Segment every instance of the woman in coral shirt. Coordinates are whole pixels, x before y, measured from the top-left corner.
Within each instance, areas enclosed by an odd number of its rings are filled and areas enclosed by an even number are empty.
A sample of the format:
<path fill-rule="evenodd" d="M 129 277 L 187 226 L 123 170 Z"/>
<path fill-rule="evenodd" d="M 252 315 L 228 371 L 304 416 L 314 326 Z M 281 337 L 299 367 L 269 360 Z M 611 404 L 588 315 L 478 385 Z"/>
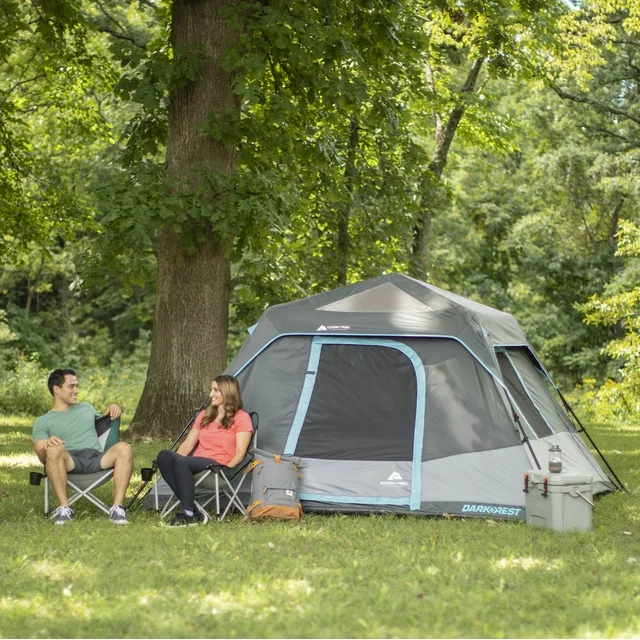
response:
<path fill-rule="evenodd" d="M 194 475 L 208 468 L 213 462 L 222 466 L 233 467 L 244 459 L 252 437 L 253 429 L 251 418 L 248 413 L 244 411 L 238 381 L 234 376 L 222 375 L 215 378 L 211 385 L 211 404 L 198 415 L 192 429 L 176 451 L 164 450 L 157 455 L 158 466 L 161 474 L 182 505 L 183 512 L 176 515 L 168 524 L 172 526 L 185 526 L 199 524 L 200 518 L 194 513 L 195 487 Z M 201 514 L 202 518 L 207 521 L 206 514 Z"/>

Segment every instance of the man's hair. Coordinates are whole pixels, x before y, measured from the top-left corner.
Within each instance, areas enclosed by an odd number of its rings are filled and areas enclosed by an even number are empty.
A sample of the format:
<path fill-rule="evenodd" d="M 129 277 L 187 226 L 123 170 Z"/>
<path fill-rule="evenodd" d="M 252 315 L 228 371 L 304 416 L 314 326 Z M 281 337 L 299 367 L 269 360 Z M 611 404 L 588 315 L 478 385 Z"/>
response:
<path fill-rule="evenodd" d="M 53 397 L 53 387 L 56 386 L 61 387 L 64 383 L 66 375 L 71 375 L 76 376 L 76 371 L 72 369 L 57 369 L 52 371 L 48 378 L 48 387 L 51 394 Z"/>

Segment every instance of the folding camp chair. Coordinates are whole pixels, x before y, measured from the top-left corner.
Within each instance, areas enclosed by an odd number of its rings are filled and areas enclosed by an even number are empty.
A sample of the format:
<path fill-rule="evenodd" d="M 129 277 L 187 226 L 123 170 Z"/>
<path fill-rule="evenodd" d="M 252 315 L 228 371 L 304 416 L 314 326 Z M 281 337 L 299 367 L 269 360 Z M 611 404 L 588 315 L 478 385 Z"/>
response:
<path fill-rule="evenodd" d="M 113 468 L 90 474 L 68 474 L 67 479 L 67 485 L 75 492 L 68 497 L 69 506 L 84 497 L 103 511 L 108 514 L 110 509 L 101 499 L 94 495 L 92 491 L 108 482 L 111 478 L 114 472 Z M 120 418 L 113 420 L 108 415 L 95 418 L 95 426 L 102 453 L 119 441 Z M 44 491 L 44 513 L 46 517 L 49 513 L 50 503 L 49 497 L 50 485 L 45 470 L 43 476 L 45 480 Z"/>
<path fill-rule="evenodd" d="M 250 414 L 254 430 L 253 437 L 244 459 L 233 468 L 223 467 L 213 462 L 206 470 L 195 475 L 196 496 L 195 507 L 203 517 L 205 524 L 209 519 L 207 507 L 215 499 L 215 511 L 217 521 L 223 521 L 232 506 L 245 515 L 245 508 L 238 495 L 247 475 L 243 472 L 250 463 L 253 457 L 253 450 L 257 443 L 257 434 L 259 423 L 258 413 L 252 412 Z M 173 493 L 160 513 L 161 518 L 165 518 L 180 504 Z M 221 515 L 221 494 L 229 501 Z M 198 498 L 198 490 L 204 490 L 206 499 Z M 155 502 L 158 506 L 157 481 L 154 487 L 156 493 Z M 232 482 L 241 477 L 235 486 Z"/>

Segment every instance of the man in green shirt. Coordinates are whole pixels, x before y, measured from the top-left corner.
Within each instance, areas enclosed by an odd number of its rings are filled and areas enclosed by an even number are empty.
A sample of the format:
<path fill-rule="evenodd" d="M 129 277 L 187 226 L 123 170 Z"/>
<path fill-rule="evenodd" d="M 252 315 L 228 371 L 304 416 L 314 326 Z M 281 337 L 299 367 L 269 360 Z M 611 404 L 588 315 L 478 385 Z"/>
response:
<path fill-rule="evenodd" d="M 95 426 L 95 418 L 101 416 L 90 403 L 78 403 L 77 396 L 79 386 L 75 371 L 71 369 L 57 369 L 49 375 L 48 387 L 53 398 L 53 405 L 51 410 L 36 420 L 33 426 L 34 449 L 45 469 L 60 505 L 51 515 L 57 525 L 74 520 L 75 514 L 67 502 L 67 474 L 80 473 L 94 473 L 106 469 L 114 468 L 114 503 L 109 512 L 109 520 L 117 524 L 129 524 L 123 507 L 125 495 L 132 473 L 133 459 L 131 445 L 119 441 L 102 454 Z M 113 419 L 119 418 L 122 409 L 116 404 L 111 404 L 105 412 Z"/>

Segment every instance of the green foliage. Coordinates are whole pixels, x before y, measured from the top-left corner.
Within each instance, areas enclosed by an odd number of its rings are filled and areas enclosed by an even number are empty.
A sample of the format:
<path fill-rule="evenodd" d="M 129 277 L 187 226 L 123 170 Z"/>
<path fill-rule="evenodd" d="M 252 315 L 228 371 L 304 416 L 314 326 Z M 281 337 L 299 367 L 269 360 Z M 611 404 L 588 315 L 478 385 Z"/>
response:
<path fill-rule="evenodd" d="M 621 323 L 583 325 L 578 305 L 594 296 L 621 295 L 619 304 L 626 304 L 640 272 L 635 260 L 616 252 L 618 217 L 638 221 L 638 84 L 637 9 L 623 0 L 593 0 L 570 12 L 561 2 L 444 0 L 421 5 L 413 2 L 275 1 L 267 3 L 244 2 L 227 12 L 241 33 L 239 45 L 226 53 L 224 67 L 234 72 L 239 108 L 223 117 L 212 115 L 201 123 L 203 133 L 237 149 L 237 170 L 229 175 L 204 166 L 168 182 L 164 169 L 168 92 L 198 79 L 202 50 L 176 50 L 170 45 L 171 3 L 74 1 L 23 3 L 12 0 L 0 11 L 0 304 L 12 336 L 5 344 L 4 374 L 37 378 L 37 362 L 45 369 L 64 363 L 107 376 L 101 400 L 118 391 L 117 362 L 143 352 L 152 322 L 157 231 L 166 226 L 180 233 L 185 248 L 193 254 L 204 231 L 227 245 L 232 260 L 231 355 L 266 306 L 323 291 L 339 283 L 344 265 L 348 282 L 410 268 L 415 227 L 430 215 L 428 276 L 432 282 L 515 313 L 547 365 L 563 382 L 612 376 L 629 357 L 626 344 L 603 355 L 601 346 L 621 337 Z M 429 169 L 441 124 L 458 108 L 465 109 L 441 180 Z M 463 91 L 472 63 L 484 61 L 474 91 Z"/>
<path fill-rule="evenodd" d="M 81 388 L 80 400 L 92 403 L 98 410 L 102 410 L 112 403 L 118 404 L 131 415 L 136 407 L 144 385 L 149 354 L 149 335 L 143 335 L 137 342 L 134 351 L 128 356 L 116 352 L 111 354 L 111 360 L 107 363 L 98 363 L 94 357 L 83 357 L 76 363 L 70 349 L 63 360 L 63 364 L 56 363 L 55 367 L 62 366 L 75 368 L 78 372 Z M 48 375 L 54 366 L 43 366 L 39 360 L 39 354 L 34 353 L 29 357 L 11 346 L 16 337 L 9 329 L 0 316 L 0 346 L 3 350 L 0 360 L 0 414 L 9 415 L 40 416 L 51 408 L 51 398 L 46 384 Z"/>
<path fill-rule="evenodd" d="M 6 313 L 0 310 L 0 414 L 28 415 L 30 416 L 42 414 L 50 408 L 50 398 L 46 385 L 46 373 L 37 360 L 37 356 L 29 359 L 12 346 L 17 337 L 5 321 Z"/>
<path fill-rule="evenodd" d="M 109 69 L 103 64 L 98 43 L 88 33 L 83 19 L 78 13 L 78 2 L 63 1 L 54 3 L 11 3 L 0 17 L 0 32 L 10 33 L 0 52 L 0 212 L 0 256 L 4 256 L 32 241 L 45 244 L 52 235 L 67 238 L 79 227 L 92 228 L 81 177 L 87 150 L 94 140 L 108 138 L 110 129 L 101 112 L 99 95 L 110 83 Z"/>
<path fill-rule="evenodd" d="M 51 408 L 51 397 L 46 386 L 48 371 L 42 367 L 37 360 L 29 360 L 19 353 L 11 369 L 3 369 L 0 375 L 0 413 L 8 415 L 25 415 L 30 416 L 41 415 Z"/>
<path fill-rule="evenodd" d="M 619 337 L 607 343 L 603 350 L 619 367 L 615 378 L 609 380 L 597 390 L 591 385 L 586 392 L 587 398 L 591 400 L 596 414 L 610 419 L 625 420 L 632 419 L 640 414 L 640 322 L 638 318 L 638 312 L 640 308 L 640 286 L 635 286 L 631 289 L 618 292 L 606 291 L 604 296 L 593 296 L 588 302 L 578 306 L 579 310 L 585 313 L 585 323 L 593 325 L 616 326 Z M 629 221 L 621 223 L 618 235 L 620 247 L 618 253 L 628 258 L 637 266 L 637 259 L 640 255 L 640 228 Z M 618 289 L 617 285 L 613 282 L 611 289 Z"/>

